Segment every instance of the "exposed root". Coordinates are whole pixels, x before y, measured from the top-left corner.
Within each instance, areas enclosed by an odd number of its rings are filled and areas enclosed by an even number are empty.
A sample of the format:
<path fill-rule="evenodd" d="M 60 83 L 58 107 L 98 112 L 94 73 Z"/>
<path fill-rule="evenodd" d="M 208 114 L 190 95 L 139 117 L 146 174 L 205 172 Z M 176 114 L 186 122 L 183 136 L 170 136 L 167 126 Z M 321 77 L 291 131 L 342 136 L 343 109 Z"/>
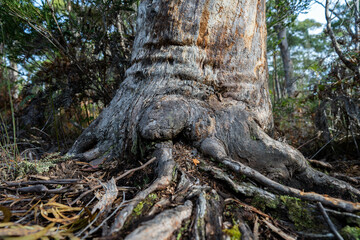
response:
<path fill-rule="evenodd" d="M 360 203 L 354 203 L 340 199 L 330 197 L 312 192 L 304 192 L 297 189 L 286 186 L 272 180 L 255 170 L 239 162 L 233 160 L 227 156 L 225 151 L 221 145 L 215 140 L 211 139 L 201 146 L 204 153 L 209 154 L 217 160 L 235 172 L 246 176 L 260 183 L 264 186 L 268 187 L 282 194 L 296 197 L 304 200 L 321 202 L 325 205 L 342 209 L 349 212 L 360 211 Z M 337 180 L 326 175 L 311 169 L 312 168 L 307 168 L 301 175 L 306 179 L 316 179 L 324 185 L 322 186 L 329 186 L 329 184 L 342 190 L 347 189 L 357 196 L 360 196 L 359 192 L 358 190 L 339 180 Z"/>
<path fill-rule="evenodd" d="M 232 170 L 238 173 L 243 174 L 248 177 L 260 183 L 265 186 L 277 191 L 283 194 L 296 197 L 304 200 L 311 201 L 317 201 L 322 203 L 325 205 L 333 207 L 342 209 L 349 212 L 360 211 L 360 204 L 351 202 L 336 198 L 330 197 L 326 195 L 323 195 L 312 192 L 304 192 L 297 189 L 286 186 L 274 181 L 270 179 L 258 172 L 242 164 L 243 163 L 236 162 L 230 159 L 222 159 L 221 162 Z"/>
<path fill-rule="evenodd" d="M 240 239 L 247 240 L 252 240 L 254 239 L 254 235 L 252 231 L 246 222 L 241 218 L 238 219 L 239 223 L 238 222 L 239 226 L 239 229 L 242 235 L 242 238 Z"/>
<path fill-rule="evenodd" d="M 204 192 L 206 191 L 202 191 L 198 198 L 197 203 L 196 212 L 193 229 L 193 235 L 194 239 L 220 239 L 223 234 L 222 229 L 223 199 L 215 192 L 217 191 L 213 190 L 209 193 Z"/>
<path fill-rule="evenodd" d="M 194 224 L 195 222 L 193 229 L 194 229 L 193 234 L 195 239 L 205 239 L 206 235 L 205 230 L 205 221 L 206 207 L 206 201 L 205 194 L 203 191 L 199 196 L 197 202 L 196 212 L 195 219 Z"/>
<path fill-rule="evenodd" d="M 175 231 L 181 227 L 182 220 L 188 219 L 191 215 L 193 205 L 191 201 L 187 200 L 184 205 L 177 206 L 173 209 L 166 210 L 159 214 L 153 219 L 149 221 L 144 223 L 125 238 L 127 240 L 134 240 L 153 239 L 162 240 L 169 239 Z"/>
<path fill-rule="evenodd" d="M 138 193 L 134 199 L 117 215 L 113 224 L 110 231 L 111 233 L 115 233 L 121 230 L 129 216 L 130 216 L 136 206 L 150 194 L 157 190 L 164 189 L 170 184 L 172 180 L 172 176 L 175 165 L 175 163 L 172 157 L 172 145 L 171 141 L 166 143 L 158 144 L 157 149 L 154 154 L 157 159 L 158 165 L 157 169 L 157 173 L 158 177 L 149 187 L 142 191 Z"/>
<path fill-rule="evenodd" d="M 250 183 L 242 182 L 236 183 L 224 172 L 218 168 L 210 166 L 201 166 L 200 168 L 205 171 L 210 172 L 213 174 L 216 179 L 222 180 L 229 184 L 234 191 L 248 197 L 260 197 L 265 200 L 271 201 L 275 201 L 277 197 L 273 194 L 267 191 L 257 187 Z"/>

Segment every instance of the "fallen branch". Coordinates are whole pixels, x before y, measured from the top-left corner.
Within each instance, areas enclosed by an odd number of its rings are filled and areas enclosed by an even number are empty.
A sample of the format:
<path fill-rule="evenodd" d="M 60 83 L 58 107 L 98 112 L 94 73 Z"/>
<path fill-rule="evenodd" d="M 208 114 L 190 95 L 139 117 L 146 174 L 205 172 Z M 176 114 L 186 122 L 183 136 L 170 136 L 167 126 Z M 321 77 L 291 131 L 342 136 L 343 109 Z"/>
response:
<path fill-rule="evenodd" d="M 41 185 L 39 184 L 46 185 L 54 184 L 58 185 L 73 184 L 79 183 L 80 179 L 58 179 L 56 180 L 41 180 L 35 181 L 17 182 L 5 182 L 6 185 L 10 187 L 15 186 L 19 186 L 36 185 Z"/>
<path fill-rule="evenodd" d="M 237 203 L 243 207 L 244 207 L 244 209 L 251 211 L 265 218 L 273 220 L 272 219 L 272 217 L 261 211 L 254 207 L 250 205 L 248 205 L 242 202 L 237 199 L 232 198 L 228 198 L 224 200 L 225 204 L 231 201 L 233 201 Z"/>
<path fill-rule="evenodd" d="M 310 233 L 304 232 L 297 232 L 297 234 L 298 234 L 305 239 L 312 239 L 316 240 L 323 239 L 329 240 L 327 239 L 333 239 L 334 237 L 335 236 L 331 233 L 323 234 Z"/>
<path fill-rule="evenodd" d="M 317 203 L 319 209 L 328 225 L 330 229 L 333 233 L 334 234 L 336 239 L 341 240 L 343 240 L 342 236 L 339 234 L 335 226 L 332 222 L 328 215 L 327 214 L 324 208 L 320 202 Z"/>

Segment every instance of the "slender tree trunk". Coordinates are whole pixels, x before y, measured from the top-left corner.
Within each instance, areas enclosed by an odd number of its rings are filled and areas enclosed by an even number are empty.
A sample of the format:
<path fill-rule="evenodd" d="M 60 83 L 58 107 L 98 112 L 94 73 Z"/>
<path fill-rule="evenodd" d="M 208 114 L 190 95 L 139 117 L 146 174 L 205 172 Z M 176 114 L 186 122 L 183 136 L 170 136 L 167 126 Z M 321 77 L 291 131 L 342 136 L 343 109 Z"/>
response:
<path fill-rule="evenodd" d="M 287 33 L 286 28 L 280 25 L 279 24 L 276 28 L 279 42 L 280 40 L 279 46 L 284 69 L 285 77 L 285 87 L 286 93 L 289 97 L 293 96 L 296 90 L 296 84 L 293 77 L 293 64 L 291 59 L 290 50 L 287 39 Z"/>
<path fill-rule="evenodd" d="M 276 52 L 274 51 L 273 55 L 274 71 L 274 85 L 273 83 L 274 89 L 274 94 L 276 97 L 275 96 L 275 101 L 279 100 L 280 98 L 281 100 L 281 96 L 279 87 L 277 71 L 278 70 L 277 67 Z"/>
<path fill-rule="evenodd" d="M 359 52 L 359 27 L 360 23 L 359 20 L 360 22 L 359 13 L 359 0 L 355 0 L 354 2 L 355 6 L 355 14 L 354 18 L 355 22 L 354 26 L 355 30 L 355 37 L 356 35 L 355 44 L 355 51 Z"/>

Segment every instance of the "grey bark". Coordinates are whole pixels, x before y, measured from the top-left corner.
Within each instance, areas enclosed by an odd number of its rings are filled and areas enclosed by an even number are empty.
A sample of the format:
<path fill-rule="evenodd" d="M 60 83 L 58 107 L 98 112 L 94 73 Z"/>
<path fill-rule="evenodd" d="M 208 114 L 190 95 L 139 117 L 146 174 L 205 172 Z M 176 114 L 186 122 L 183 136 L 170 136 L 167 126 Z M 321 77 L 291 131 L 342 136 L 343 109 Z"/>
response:
<path fill-rule="evenodd" d="M 294 81 L 293 72 L 293 63 L 291 59 L 290 50 L 287 38 L 287 33 L 286 28 L 280 25 L 277 25 L 276 28 L 278 39 L 280 41 L 279 46 L 281 54 L 281 56 L 283 64 L 285 79 L 285 87 L 286 93 L 289 97 L 293 96 L 296 90 L 296 82 Z"/>
<path fill-rule="evenodd" d="M 307 189 L 310 181 L 315 186 L 334 181 L 338 193 L 351 192 L 357 197 L 358 192 L 344 187 L 342 183 L 325 175 L 309 174 L 309 166 L 300 152 L 286 144 L 273 140 L 266 132 L 272 129 L 272 116 L 267 79 L 265 5 L 265 0 L 241 0 L 233 1 L 211 0 L 143 0 L 138 8 L 137 31 L 131 60 L 133 65 L 127 70 L 127 76 L 111 103 L 100 115 L 82 134 L 68 153 L 85 158 L 90 155 L 92 159 L 111 159 L 115 157 L 127 157 L 138 154 L 140 143 L 160 142 L 180 138 L 186 142 L 201 149 L 205 154 L 216 155 L 216 151 L 222 151 L 222 154 L 255 169 L 271 178 L 291 183 L 293 176 L 303 176 L 296 181 L 298 188 Z"/>
<path fill-rule="evenodd" d="M 347 58 L 343 51 L 342 50 L 337 40 L 331 24 L 330 7 L 330 1 L 326 0 L 325 5 L 325 15 L 327 24 L 326 25 L 327 31 L 332 42 L 335 51 L 344 65 L 356 74 L 357 78 L 359 78 L 360 74 L 360 70 L 358 65 L 354 62 Z"/>

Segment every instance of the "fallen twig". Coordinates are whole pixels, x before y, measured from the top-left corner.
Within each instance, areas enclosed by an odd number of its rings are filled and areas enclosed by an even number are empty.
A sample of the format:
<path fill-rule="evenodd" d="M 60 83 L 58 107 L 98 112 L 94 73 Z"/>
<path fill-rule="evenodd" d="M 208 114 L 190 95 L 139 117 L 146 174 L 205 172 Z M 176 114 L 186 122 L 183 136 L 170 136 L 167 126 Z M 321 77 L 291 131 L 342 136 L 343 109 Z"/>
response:
<path fill-rule="evenodd" d="M 265 219 L 260 220 L 265 223 L 269 228 L 283 238 L 283 239 L 288 240 L 295 240 L 297 239 L 287 234 L 277 227 Z"/>
<path fill-rule="evenodd" d="M 312 239 L 316 240 L 323 239 L 333 239 L 334 237 L 335 236 L 331 233 L 323 234 L 310 233 L 304 232 L 297 232 L 297 234 L 298 234 L 302 237 L 306 239 Z"/>
<path fill-rule="evenodd" d="M 5 182 L 6 185 L 10 187 L 13 186 L 19 186 L 36 185 L 40 185 L 40 184 L 44 185 L 55 184 L 59 185 L 70 184 L 75 184 L 79 182 L 81 180 L 79 179 L 59 179 L 55 180 L 41 180 L 35 181 L 17 182 Z"/>
<path fill-rule="evenodd" d="M 342 180 L 346 181 L 350 183 L 357 184 L 359 184 L 359 179 L 356 178 L 358 177 L 351 177 L 344 174 L 338 173 L 332 173 L 331 176 L 335 177 Z"/>
<path fill-rule="evenodd" d="M 149 161 L 142 165 L 138 167 L 127 171 L 121 175 L 115 178 L 115 181 L 117 181 L 136 171 L 140 170 L 144 168 L 156 160 L 156 158 L 154 157 L 149 160 Z M 103 186 L 100 184 L 87 191 L 83 192 L 80 196 L 70 203 L 70 206 L 74 204 L 88 194 L 96 190 L 101 188 Z"/>
<path fill-rule="evenodd" d="M 311 163 L 309 164 L 313 165 L 315 167 L 319 167 L 329 169 L 333 169 L 333 166 L 331 164 L 324 162 L 316 160 L 310 159 L 307 160 Z"/>
<path fill-rule="evenodd" d="M 336 239 L 341 240 L 343 240 L 342 236 L 339 234 L 335 226 L 332 222 L 328 215 L 327 214 L 324 208 L 320 202 L 317 203 L 319 209 L 328 225 L 330 229 L 333 233 L 334 234 Z"/>
<path fill-rule="evenodd" d="M 225 203 L 227 203 L 231 201 L 233 201 L 237 203 L 246 209 L 253 212 L 258 214 L 264 217 L 272 220 L 272 217 L 261 211 L 254 207 L 250 205 L 248 205 L 242 202 L 237 199 L 233 198 L 227 198 L 226 200 L 225 198 Z"/>
<path fill-rule="evenodd" d="M 253 197 L 258 196 L 265 199 L 269 201 L 273 201 L 276 200 L 276 196 L 273 194 L 267 191 L 257 187 L 250 183 L 242 182 L 237 183 L 233 181 L 230 177 L 230 176 L 220 169 L 209 165 L 207 166 L 200 166 L 200 169 L 204 171 L 211 172 L 216 179 L 219 179 L 224 181 L 228 183 L 235 192 L 240 193 L 248 197 Z"/>
<path fill-rule="evenodd" d="M 124 207 L 126 203 L 130 202 L 128 201 L 126 201 L 125 198 L 125 194 L 123 191 L 123 199 L 122 201 L 112 213 L 105 219 L 96 227 L 87 233 L 82 239 L 85 239 L 90 235 L 94 233 L 100 229 L 104 224 L 120 210 L 120 208 Z"/>

